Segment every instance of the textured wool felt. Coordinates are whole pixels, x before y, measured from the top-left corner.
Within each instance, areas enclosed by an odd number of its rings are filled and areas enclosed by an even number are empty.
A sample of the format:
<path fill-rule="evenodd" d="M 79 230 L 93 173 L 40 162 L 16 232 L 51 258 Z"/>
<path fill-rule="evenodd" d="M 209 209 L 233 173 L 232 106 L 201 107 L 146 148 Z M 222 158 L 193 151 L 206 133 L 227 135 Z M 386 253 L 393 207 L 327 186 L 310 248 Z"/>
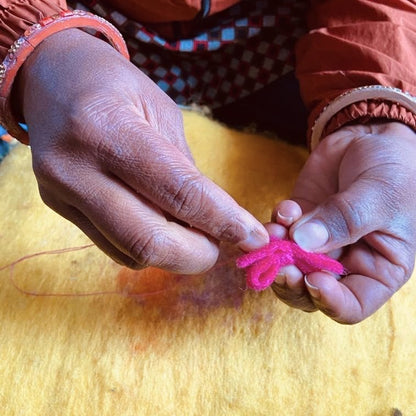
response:
<path fill-rule="evenodd" d="M 153 295 L 130 298 L 121 296 L 71 297 L 29 297 L 17 291 L 10 282 L 8 270 L 0 271 L 0 414 L 9 416 L 102 415 L 144 416 L 173 415 L 262 415 L 327 416 L 340 415 L 379 416 L 416 414 L 416 290 L 414 277 L 381 310 L 361 324 L 350 327 L 336 324 L 321 313 L 307 314 L 290 308 L 276 299 L 271 289 L 260 292 L 241 289 L 241 275 L 225 261 L 207 279 L 202 276 L 183 277 L 150 270 L 138 275 L 121 268 L 94 248 L 77 252 L 35 258 L 14 267 L 16 282 L 25 289 L 46 292 L 77 292 L 118 289 L 127 293 L 153 291 Z M 226 129 L 196 114 L 185 113 L 186 134 L 199 167 L 263 221 L 267 221 L 274 203 L 288 196 L 294 180 L 306 157 L 306 152 L 278 141 Z M 0 165 L 1 222 L 0 235 L 1 246 L 0 266 L 28 253 L 85 244 L 89 241 L 78 229 L 42 205 L 31 169 L 30 149 L 18 145 Z"/>

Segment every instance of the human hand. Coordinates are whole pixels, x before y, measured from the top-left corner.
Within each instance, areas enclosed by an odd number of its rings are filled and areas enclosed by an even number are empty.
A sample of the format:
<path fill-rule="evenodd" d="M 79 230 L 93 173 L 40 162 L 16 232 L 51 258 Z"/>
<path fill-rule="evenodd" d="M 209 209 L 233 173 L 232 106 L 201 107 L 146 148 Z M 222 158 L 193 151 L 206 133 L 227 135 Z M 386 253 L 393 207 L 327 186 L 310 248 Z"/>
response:
<path fill-rule="evenodd" d="M 283 271 L 277 278 L 273 288 L 278 297 L 290 305 L 307 311 L 320 310 L 340 323 L 358 323 L 373 313 L 391 297 L 409 278 L 413 271 L 416 249 L 416 134 L 409 128 L 401 123 L 387 122 L 345 127 L 326 137 L 312 153 L 301 172 L 295 185 L 291 201 L 284 201 L 277 206 L 272 215 L 273 225 L 283 236 L 282 226 L 287 227 L 289 236 L 306 250 L 329 253 L 341 261 L 350 274 L 341 278 L 326 272 L 315 272 L 305 277 L 294 267 Z"/>
<path fill-rule="evenodd" d="M 119 263 L 135 268 L 151 265 L 179 273 L 198 273 L 209 269 L 217 260 L 219 240 L 238 244 L 241 249 L 250 250 L 267 243 L 268 237 L 264 227 L 222 190 L 197 170 L 184 137 L 181 111 L 160 89 L 132 64 L 107 44 L 77 29 L 71 29 L 52 35 L 39 45 L 23 66 L 18 85 L 20 101 L 28 128 L 33 157 L 33 167 L 38 181 L 40 193 L 46 204 L 77 225 L 104 251 Z"/>

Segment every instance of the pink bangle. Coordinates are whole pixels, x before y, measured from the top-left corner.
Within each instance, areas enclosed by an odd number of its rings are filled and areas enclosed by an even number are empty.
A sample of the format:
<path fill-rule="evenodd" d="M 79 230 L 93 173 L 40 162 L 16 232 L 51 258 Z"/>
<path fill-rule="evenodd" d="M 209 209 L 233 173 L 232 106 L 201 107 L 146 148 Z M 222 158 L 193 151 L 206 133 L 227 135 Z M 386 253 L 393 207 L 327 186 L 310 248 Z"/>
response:
<path fill-rule="evenodd" d="M 129 60 L 129 54 L 125 43 L 120 33 L 113 25 L 102 18 L 81 10 L 76 10 L 72 11 L 64 11 L 54 16 L 43 19 L 26 30 L 22 36 L 13 43 L 8 52 L 0 67 L 0 123 L 6 128 L 9 133 L 20 141 L 25 144 L 29 144 L 29 135 L 19 125 L 12 112 L 11 103 L 11 92 L 14 80 L 20 68 L 27 58 L 40 43 L 49 36 L 60 31 L 71 28 L 90 28 L 104 35 L 111 45 L 124 56 Z"/>

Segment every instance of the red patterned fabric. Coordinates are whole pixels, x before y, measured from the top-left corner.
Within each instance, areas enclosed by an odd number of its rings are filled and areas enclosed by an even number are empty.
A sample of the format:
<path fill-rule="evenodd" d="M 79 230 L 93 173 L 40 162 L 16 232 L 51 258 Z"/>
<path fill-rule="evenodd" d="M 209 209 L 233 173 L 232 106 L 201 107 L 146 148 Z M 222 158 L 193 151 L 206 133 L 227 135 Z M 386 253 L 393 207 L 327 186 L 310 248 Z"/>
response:
<path fill-rule="evenodd" d="M 242 2 L 221 13 L 193 22 L 193 27 L 188 25 L 186 35 L 182 33 L 174 40 L 163 38 L 160 34 L 139 22 L 133 21 L 99 1 L 67 2 L 73 8 L 83 8 L 99 15 L 116 25 L 127 41 L 132 61 L 180 105 L 195 103 L 215 108 L 228 104 L 246 96 L 264 87 L 278 78 L 294 69 L 294 46 L 299 37 L 306 31 L 306 23 L 304 19 L 307 7 L 307 1 L 280 0 L 259 0 L 248 2 Z"/>
<path fill-rule="evenodd" d="M 130 18 L 139 20 L 146 23 L 177 22 L 179 21 L 184 22 L 192 20 L 201 16 L 205 17 L 222 11 L 241 1 L 242 0 L 126 0 L 122 1 L 116 0 L 105 0 L 105 3 L 118 10 L 122 13 L 129 16 Z"/>

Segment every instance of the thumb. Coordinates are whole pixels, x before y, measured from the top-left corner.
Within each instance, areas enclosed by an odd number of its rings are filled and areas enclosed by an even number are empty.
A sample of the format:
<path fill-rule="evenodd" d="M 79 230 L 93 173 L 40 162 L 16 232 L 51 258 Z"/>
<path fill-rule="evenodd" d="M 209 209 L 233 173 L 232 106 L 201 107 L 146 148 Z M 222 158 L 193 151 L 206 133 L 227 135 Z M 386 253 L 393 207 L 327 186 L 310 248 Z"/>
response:
<path fill-rule="evenodd" d="M 299 246 L 308 251 L 328 252 L 354 243 L 371 232 L 379 229 L 386 220 L 391 217 L 387 211 L 392 204 L 386 200 L 384 193 L 380 191 L 380 184 L 375 184 L 368 180 L 359 180 L 351 185 L 347 190 L 333 195 L 298 220 L 290 229 L 290 236 Z M 302 199 L 298 201 L 302 207 Z"/>

